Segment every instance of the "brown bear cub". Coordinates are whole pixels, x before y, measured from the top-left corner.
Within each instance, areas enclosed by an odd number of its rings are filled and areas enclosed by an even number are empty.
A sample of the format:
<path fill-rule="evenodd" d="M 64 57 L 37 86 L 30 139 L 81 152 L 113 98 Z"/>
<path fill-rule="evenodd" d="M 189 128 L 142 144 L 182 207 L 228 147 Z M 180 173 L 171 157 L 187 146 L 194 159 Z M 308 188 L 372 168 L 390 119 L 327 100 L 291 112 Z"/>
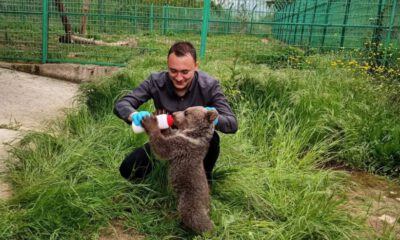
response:
<path fill-rule="evenodd" d="M 173 190 L 176 192 L 178 200 L 178 211 L 183 223 L 197 233 L 203 233 L 213 229 L 213 224 L 208 216 L 210 199 L 209 188 L 203 164 L 203 160 L 207 153 L 209 147 L 209 143 L 213 135 L 214 129 L 213 121 L 218 117 L 218 112 L 214 110 L 208 110 L 203 107 L 190 107 L 183 111 L 177 112 L 173 114 L 174 120 L 174 126 L 178 129 L 171 129 L 165 133 L 160 130 L 157 123 L 157 119 L 154 115 L 144 118 L 141 123 L 149 136 L 151 149 L 157 157 L 169 161 L 169 177 Z"/>

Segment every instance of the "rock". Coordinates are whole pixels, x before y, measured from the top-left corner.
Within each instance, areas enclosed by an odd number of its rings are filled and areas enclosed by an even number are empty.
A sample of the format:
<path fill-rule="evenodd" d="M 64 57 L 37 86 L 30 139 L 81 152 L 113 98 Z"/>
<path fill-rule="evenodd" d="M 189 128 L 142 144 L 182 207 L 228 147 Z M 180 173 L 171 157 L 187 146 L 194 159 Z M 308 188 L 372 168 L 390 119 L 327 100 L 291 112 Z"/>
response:
<path fill-rule="evenodd" d="M 378 218 L 379 220 L 384 221 L 392 225 L 396 222 L 396 218 L 393 217 L 389 215 L 384 214 Z"/>
<path fill-rule="evenodd" d="M 42 64 L 39 68 L 39 75 L 57 78 L 66 80 L 74 82 L 81 82 L 90 81 L 100 76 L 109 75 L 115 72 L 120 68 L 116 67 L 110 67 L 91 65 L 66 64 Z"/>
<path fill-rule="evenodd" d="M 4 68 L 28 73 L 43 76 L 75 82 L 77 83 L 91 81 L 102 76 L 110 75 L 114 73 L 120 69 L 119 67 L 113 66 L 82 65 L 78 64 L 54 64 L 50 63 L 46 64 L 16 63 L 12 63 L 0 62 L 0 68 Z"/>

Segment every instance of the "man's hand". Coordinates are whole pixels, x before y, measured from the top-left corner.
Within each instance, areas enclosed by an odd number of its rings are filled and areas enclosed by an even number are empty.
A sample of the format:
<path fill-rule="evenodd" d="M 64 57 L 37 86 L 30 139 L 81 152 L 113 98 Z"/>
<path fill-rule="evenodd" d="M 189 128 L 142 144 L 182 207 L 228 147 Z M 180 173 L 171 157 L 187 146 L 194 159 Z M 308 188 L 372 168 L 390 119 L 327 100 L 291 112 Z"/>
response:
<path fill-rule="evenodd" d="M 209 111 L 213 110 L 218 112 L 215 107 L 204 107 Z M 217 125 L 218 123 L 218 116 L 213 122 L 214 125 Z"/>
<path fill-rule="evenodd" d="M 136 125 L 137 126 L 138 126 L 142 127 L 141 122 L 143 118 L 147 116 L 151 116 L 150 112 L 146 111 L 141 111 L 133 113 L 132 118 L 131 116 L 132 122 L 132 123 Z"/>

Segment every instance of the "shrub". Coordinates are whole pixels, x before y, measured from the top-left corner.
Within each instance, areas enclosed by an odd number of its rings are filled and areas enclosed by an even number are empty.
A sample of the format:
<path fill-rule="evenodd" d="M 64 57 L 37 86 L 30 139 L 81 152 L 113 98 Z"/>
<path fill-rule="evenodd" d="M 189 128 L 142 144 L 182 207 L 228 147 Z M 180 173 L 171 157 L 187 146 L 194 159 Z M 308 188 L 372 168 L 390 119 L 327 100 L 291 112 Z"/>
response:
<path fill-rule="evenodd" d="M 370 74 L 374 77 L 381 80 L 386 81 L 400 81 L 400 50 L 393 48 L 391 44 L 387 47 L 383 46 L 383 44 L 378 44 L 374 42 L 366 42 L 361 50 L 358 50 L 356 56 L 359 60 L 359 64 L 361 65 L 361 69 Z"/>
<path fill-rule="evenodd" d="M 305 57 L 305 52 L 297 48 L 281 44 L 274 46 L 269 52 L 260 54 L 250 55 L 245 55 L 242 57 L 252 63 L 259 64 L 264 64 L 268 66 L 273 69 L 288 68 L 288 67 L 293 68 L 301 68 L 304 63 Z"/>

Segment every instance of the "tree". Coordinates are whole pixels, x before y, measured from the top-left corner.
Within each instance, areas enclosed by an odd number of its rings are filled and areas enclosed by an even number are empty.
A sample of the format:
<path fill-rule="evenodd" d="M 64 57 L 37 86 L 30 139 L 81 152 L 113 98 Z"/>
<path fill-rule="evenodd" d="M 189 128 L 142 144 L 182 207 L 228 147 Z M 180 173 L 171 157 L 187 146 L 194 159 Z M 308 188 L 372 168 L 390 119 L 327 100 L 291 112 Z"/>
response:
<path fill-rule="evenodd" d="M 267 5 L 270 6 L 274 5 L 277 10 L 280 10 L 284 8 L 288 5 L 296 1 L 297 0 L 266 0 Z"/>
<path fill-rule="evenodd" d="M 62 0 L 55 0 L 55 4 L 57 8 L 57 9 L 61 14 L 61 20 L 64 28 L 65 34 L 65 36 L 61 36 L 59 40 L 60 42 L 69 43 L 71 42 L 72 28 L 67 16 L 65 13 L 65 9 L 64 4 Z"/>
<path fill-rule="evenodd" d="M 82 35 L 86 35 L 87 31 L 87 15 L 86 15 L 89 11 L 90 4 L 90 0 L 83 0 L 83 4 L 82 11 L 85 15 L 82 16 L 81 21 L 81 27 L 80 32 Z"/>

